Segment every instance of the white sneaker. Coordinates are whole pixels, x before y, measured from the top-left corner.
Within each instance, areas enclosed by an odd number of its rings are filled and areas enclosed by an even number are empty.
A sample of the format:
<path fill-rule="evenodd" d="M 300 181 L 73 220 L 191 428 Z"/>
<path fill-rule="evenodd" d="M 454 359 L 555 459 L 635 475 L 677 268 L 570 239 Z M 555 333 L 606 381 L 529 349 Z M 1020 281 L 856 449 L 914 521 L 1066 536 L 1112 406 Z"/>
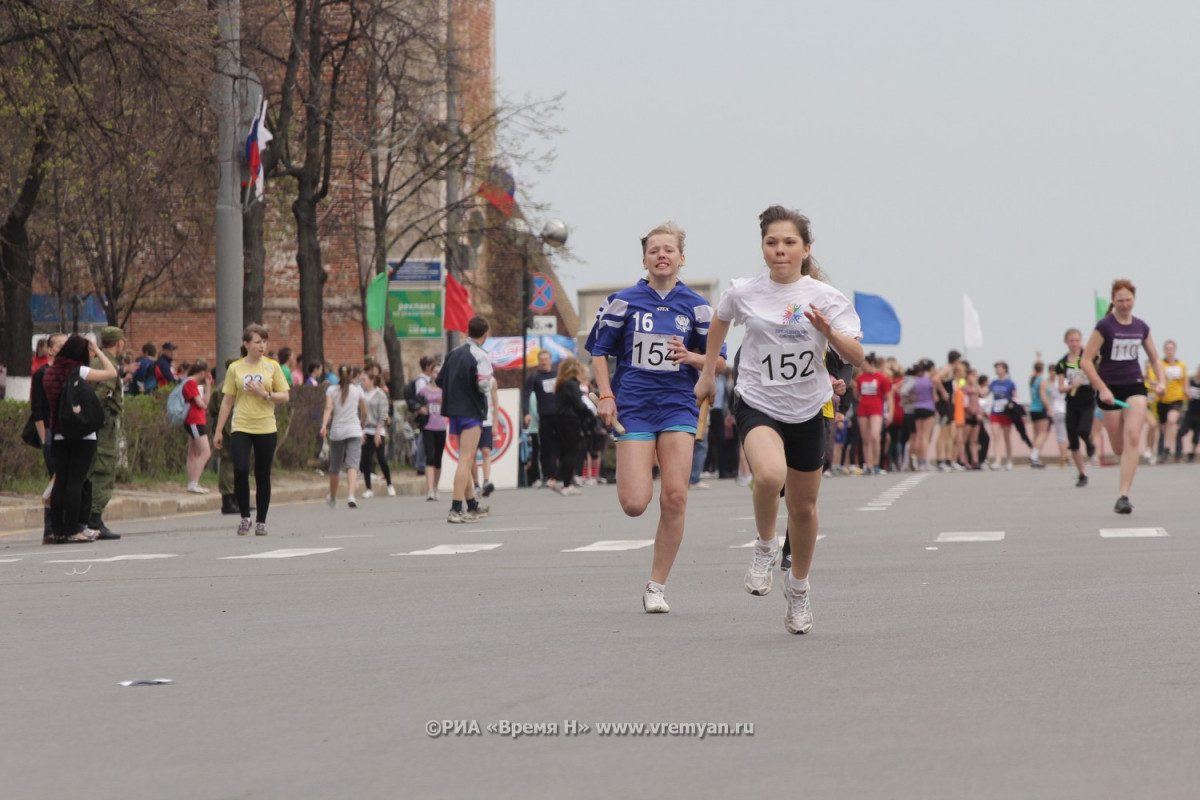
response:
<path fill-rule="evenodd" d="M 997 471 L 1001 469 L 1000 462 L 997 460 L 995 460 L 989 463 L 989 468 L 994 471 Z"/>
<path fill-rule="evenodd" d="M 347 504 L 348 508 L 353 509 L 357 509 L 358 507 L 356 500 L 354 496 L 350 496 L 347 500 Z"/>
<path fill-rule="evenodd" d="M 695 483 L 689 485 L 689 489 L 696 490 L 706 490 L 711 488 L 710 484 L 706 483 L 706 482 L 702 480 Z"/>
<path fill-rule="evenodd" d="M 194 494 L 206 494 L 210 493 L 209 490 L 195 483 L 187 484 L 186 491 Z"/>
<path fill-rule="evenodd" d="M 738 476 L 736 479 L 736 485 L 744 488 L 749 487 L 751 482 L 752 478 L 751 476 Z"/>
<path fill-rule="evenodd" d="M 336 508 L 336 499 L 331 495 L 326 495 L 325 501 L 330 508 Z"/>
<path fill-rule="evenodd" d="M 436 491 L 430 491 L 427 496 L 427 501 L 432 501 L 436 502 L 438 499 Z"/>
<path fill-rule="evenodd" d="M 481 519 L 490 516 L 490 506 L 478 505 L 474 511 L 468 513 L 473 513 L 477 519 Z"/>
<path fill-rule="evenodd" d="M 447 523 L 474 523 L 478 521 L 478 518 L 474 512 L 468 510 L 456 511 L 452 509 L 449 513 L 447 519 Z"/>
<path fill-rule="evenodd" d="M 1009 461 L 1006 461 L 1004 469 L 1007 471 L 1011 471 L 1013 468 L 1013 463 L 1011 460 L 1007 460 Z"/>
<path fill-rule="evenodd" d="M 668 613 L 670 609 L 664 597 L 664 591 L 661 589 L 653 589 L 648 581 L 644 591 L 643 598 L 643 605 L 646 613 Z"/>
<path fill-rule="evenodd" d="M 364 499 L 369 499 L 374 497 L 373 490 L 367 489 L 362 493 L 361 497 Z"/>
<path fill-rule="evenodd" d="M 566 486 L 559 489 L 558 493 L 563 496 L 574 496 L 582 494 L 581 490 L 573 486 Z"/>
<path fill-rule="evenodd" d="M 745 588 L 748 593 L 758 596 L 765 596 L 771 591 L 773 584 L 773 576 L 772 569 L 780 555 L 781 549 L 776 538 L 767 548 L 757 543 L 753 547 L 754 552 L 752 563 L 745 577 Z"/>
<path fill-rule="evenodd" d="M 791 634 L 806 634 L 814 624 L 807 590 L 796 590 L 791 587 L 789 578 L 784 577 L 784 593 L 787 603 L 787 608 L 785 616 L 785 627 Z"/>
<path fill-rule="evenodd" d="M 387 491 L 386 493 L 388 497 L 396 497 L 396 492 L 394 486 L 389 484 L 387 487 Z"/>

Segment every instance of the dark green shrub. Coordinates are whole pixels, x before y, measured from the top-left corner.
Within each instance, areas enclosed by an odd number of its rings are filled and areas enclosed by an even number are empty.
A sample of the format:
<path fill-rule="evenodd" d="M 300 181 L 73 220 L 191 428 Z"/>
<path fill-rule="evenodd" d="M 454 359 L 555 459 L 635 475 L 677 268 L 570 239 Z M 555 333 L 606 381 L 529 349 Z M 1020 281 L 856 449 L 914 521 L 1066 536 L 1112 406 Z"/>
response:
<path fill-rule="evenodd" d="M 20 434 L 30 413 L 30 405 L 28 401 L 2 400 L 0 404 L 0 490 L 13 490 L 17 485 L 38 481 L 44 483 L 46 478 L 44 464 L 40 450 L 27 446 L 21 441 Z"/>

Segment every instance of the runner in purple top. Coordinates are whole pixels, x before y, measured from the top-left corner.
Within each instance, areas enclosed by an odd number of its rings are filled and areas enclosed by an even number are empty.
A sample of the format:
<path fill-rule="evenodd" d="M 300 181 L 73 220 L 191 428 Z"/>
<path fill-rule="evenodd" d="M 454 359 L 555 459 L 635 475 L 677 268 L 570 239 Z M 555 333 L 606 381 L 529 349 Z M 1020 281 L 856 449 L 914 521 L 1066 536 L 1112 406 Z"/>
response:
<path fill-rule="evenodd" d="M 1139 461 L 1139 446 L 1147 405 L 1147 392 L 1139 362 L 1139 351 L 1144 349 L 1157 377 L 1155 392 L 1160 396 L 1166 391 L 1162 377 L 1165 373 L 1147 324 L 1132 315 L 1136 290 L 1129 280 L 1119 279 L 1113 282 L 1109 313 L 1097 323 L 1084 350 L 1081 366 L 1097 393 L 1099 407 L 1103 412 L 1103 422 L 1113 449 L 1120 459 L 1120 495 L 1113 510 L 1120 514 L 1131 514 L 1132 506 L 1128 496 Z M 1115 401 L 1121 401 L 1123 406 L 1116 405 Z"/>

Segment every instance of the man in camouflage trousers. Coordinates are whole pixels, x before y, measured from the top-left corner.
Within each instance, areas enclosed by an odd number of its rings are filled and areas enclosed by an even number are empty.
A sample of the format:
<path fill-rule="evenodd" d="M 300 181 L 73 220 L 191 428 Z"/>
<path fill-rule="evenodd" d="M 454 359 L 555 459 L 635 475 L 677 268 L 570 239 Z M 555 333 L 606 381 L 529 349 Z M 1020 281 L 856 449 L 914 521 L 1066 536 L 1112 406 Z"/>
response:
<path fill-rule="evenodd" d="M 97 433 L 97 447 L 89 473 L 89 479 L 92 485 L 92 501 L 88 528 L 100 531 L 96 539 L 107 540 L 120 539 L 120 535 L 110 530 L 103 521 L 102 516 L 113 495 L 119 450 L 120 434 L 120 420 L 123 409 L 123 378 L 119 372 L 115 378 L 94 384 L 93 388 L 105 412 L 105 424 Z M 118 356 L 125 350 L 125 335 L 119 327 L 107 326 L 100 331 L 100 344 L 114 364 L 118 362 Z M 91 362 L 91 368 L 104 369 L 103 364 L 97 359 Z"/>

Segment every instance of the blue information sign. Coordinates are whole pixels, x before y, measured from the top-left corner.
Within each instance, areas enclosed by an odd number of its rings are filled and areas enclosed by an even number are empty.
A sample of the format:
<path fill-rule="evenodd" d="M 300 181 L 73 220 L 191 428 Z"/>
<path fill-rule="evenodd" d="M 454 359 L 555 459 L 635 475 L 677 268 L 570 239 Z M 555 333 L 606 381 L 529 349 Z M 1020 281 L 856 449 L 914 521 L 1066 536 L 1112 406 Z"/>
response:
<path fill-rule="evenodd" d="M 402 262 L 398 261 L 387 261 L 389 282 L 403 282 L 440 283 L 442 262 L 438 260 L 430 260 L 410 259 Z"/>

